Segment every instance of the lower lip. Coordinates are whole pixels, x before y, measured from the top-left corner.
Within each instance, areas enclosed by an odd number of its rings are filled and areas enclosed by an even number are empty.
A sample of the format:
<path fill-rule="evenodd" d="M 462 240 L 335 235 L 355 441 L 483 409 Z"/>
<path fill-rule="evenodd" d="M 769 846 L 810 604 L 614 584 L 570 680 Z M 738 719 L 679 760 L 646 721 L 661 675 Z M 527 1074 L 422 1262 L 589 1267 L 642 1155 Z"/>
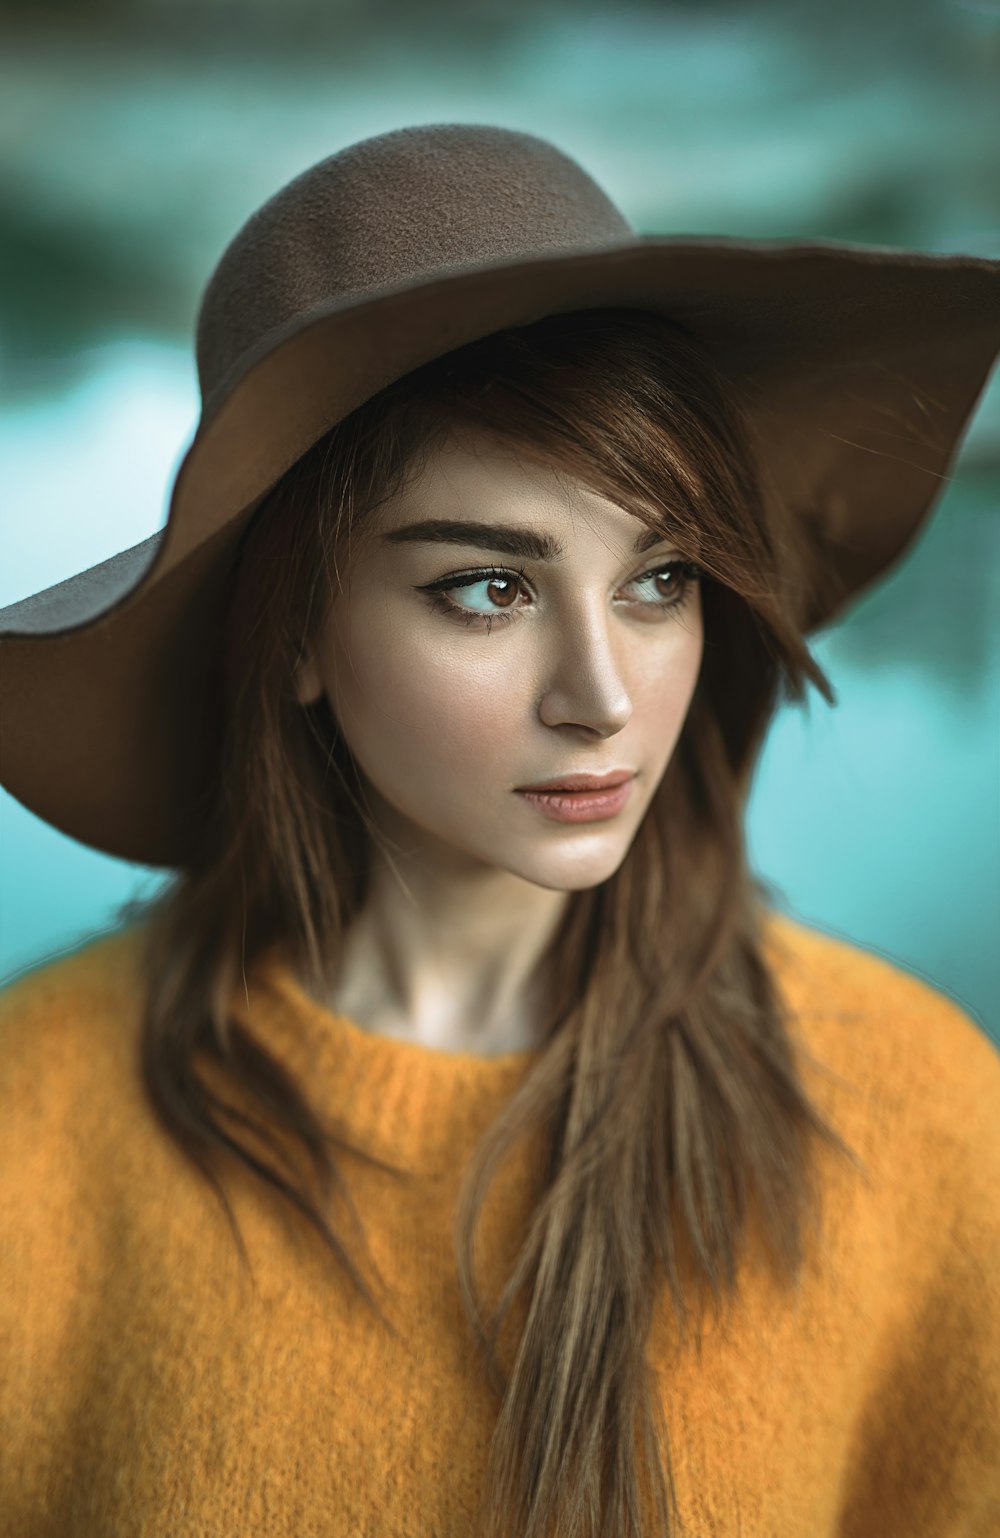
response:
<path fill-rule="evenodd" d="M 544 815 L 555 821 L 570 823 L 591 821 L 609 818 L 620 812 L 628 801 L 634 781 L 634 777 L 612 789 L 602 792 L 589 791 L 517 792 L 527 801 L 537 806 Z"/>

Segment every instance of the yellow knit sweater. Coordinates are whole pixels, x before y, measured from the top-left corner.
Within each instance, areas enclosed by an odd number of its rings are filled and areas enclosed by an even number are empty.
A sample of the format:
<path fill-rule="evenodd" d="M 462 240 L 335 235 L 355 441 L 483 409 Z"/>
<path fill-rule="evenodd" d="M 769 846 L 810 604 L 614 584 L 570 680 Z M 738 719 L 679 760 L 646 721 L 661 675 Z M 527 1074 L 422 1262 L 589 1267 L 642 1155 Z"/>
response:
<path fill-rule="evenodd" d="M 379 1269 L 392 1288 L 383 1305 L 403 1333 L 394 1343 L 309 1233 L 278 1214 L 279 1198 L 248 1177 L 227 1177 L 258 1287 L 251 1287 L 217 1197 L 150 1117 L 137 1079 L 135 930 L 118 930 L 0 990 L 0 1533 L 18 1538 L 469 1538 L 497 1404 L 469 1368 L 452 1245 L 455 1198 L 467 1156 L 529 1066 L 531 1053 L 484 1059 L 375 1036 L 313 1004 L 279 963 L 253 973 L 233 1004 L 304 1075 L 313 1100 L 361 1146 L 418 1176 L 411 1189 L 347 1155 L 345 1169 Z M 980 1027 L 943 994 L 875 955 L 775 914 L 768 919 L 768 951 L 805 1043 L 839 1078 L 804 1068 L 808 1092 L 868 1166 L 868 1180 L 836 1155 L 823 1153 L 827 1200 L 823 1243 L 810 1256 L 797 1302 L 776 1294 L 766 1267 L 750 1266 L 733 1328 L 707 1318 L 701 1353 L 673 1358 L 670 1308 L 659 1310 L 651 1344 L 663 1386 L 678 1499 L 692 1538 L 996 1538 L 1000 1535 L 1000 1053 Z M 489 1194 L 476 1275 L 493 1305 L 526 1217 L 524 1171 L 511 1159 Z"/>

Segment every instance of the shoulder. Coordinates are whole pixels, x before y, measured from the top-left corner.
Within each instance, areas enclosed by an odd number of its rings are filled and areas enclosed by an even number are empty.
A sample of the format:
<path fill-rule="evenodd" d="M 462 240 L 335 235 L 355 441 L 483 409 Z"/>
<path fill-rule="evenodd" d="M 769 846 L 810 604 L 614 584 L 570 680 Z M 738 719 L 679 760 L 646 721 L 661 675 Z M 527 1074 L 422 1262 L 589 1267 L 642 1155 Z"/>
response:
<path fill-rule="evenodd" d="M 866 1313 L 884 1321 L 878 1361 L 858 1427 L 852 1503 L 867 1512 L 888 1499 L 885 1468 L 910 1469 L 921 1480 L 931 1468 L 938 1499 L 972 1511 L 969 1531 L 984 1532 L 1000 1498 L 1000 1071 L 1000 1050 L 974 1016 L 936 986 L 872 950 L 776 915 L 770 926 L 768 950 L 797 1010 L 803 1040 L 850 1088 L 839 1128 L 866 1160 L 873 1176 L 871 1199 L 848 1210 L 868 1289 L 881 1281 L 883 1302 L 869 1292 Z"/>
<path fill-rule="evenodd" d="M 37 960 L 12 977 L 0 983 L 0 1029 L 10 1031 L 12 1022 L 30 1015 L 44 1015 L 56 1004 L 64 1005 L 72 1000 L 83 1004 L 109 1002 L 132 990 L 139 981 L 140 942 L 143 926 L 138 924 L 90 935 L 72 950 Z"/>
<path fill-rule="evenodd" d="M 14 1367 L 0 1378 L 0 1440 L 21 1447 L 29 1420 L 42 1437 L 63 1421 L 92 1377 L 87 1326 L 100 1312 L 109 1277 L 127 1265 L 128 1186 L 149 1171 L 148 1138 L 137 1154 L 135 1134 L 144 1124 L 135 1052 L 138 992 L 134 934 L 124 929 L 92 938 L 69 954 L 43 960 L 0 987 L 0 1295 L 0 1355 Z"/>
<path fill-rule="evenodd" d="M 933 983 L 873 949 L 773 912 L 765 925 L 765 950 L 794 1018 L 800 1041 L 853 1090 L 856 1106 L 862 1107 L 875 1132 L 930 1163 L 949 1180 L 958 1179 L 971 1163 L 1000 1178 L 1000 1049 L 974 1015 Z"/>
<path fill-rule="evenodd" d="M 92 936 L 74 951 L 38 962 L 0 987 L 0 1100 L 6 1125 L 25 1115 L 40 1115 L 44 1104 L 50 1115 L 68 1100 L 91 1094 L 95 1085 L 110 1083 L 129 1059 L 141 1002 L 140 925 Z"/>
<path fill-rule="evenodd" d="M 794 1010 L 846 1021 L 870 1020 L 879 1024 L 878 1041 L 889 1054 L 907 1053 L 912 1049 L 945 1062 L 957 1052 L 962 1063 L 990 1073 L 1000 1072 L 1000 1049 L 974 1015 L 933 982 L 869 945 L 808 925 L 773 909 L 765 918 L 765 950 Z"/>

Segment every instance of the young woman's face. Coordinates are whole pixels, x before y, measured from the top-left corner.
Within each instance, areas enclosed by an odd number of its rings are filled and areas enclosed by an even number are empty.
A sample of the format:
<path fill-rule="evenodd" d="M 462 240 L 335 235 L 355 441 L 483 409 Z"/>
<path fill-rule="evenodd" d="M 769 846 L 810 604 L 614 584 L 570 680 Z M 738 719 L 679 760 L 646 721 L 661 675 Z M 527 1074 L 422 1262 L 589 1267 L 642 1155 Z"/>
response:
<path fill-rule="evenodd" d="M 497 867 L 538 886 L 568 891 L 589 888 L 612 876 L 630 846 L 677 742 L 696 684 L 703 648 L 701 600 L 697 580 L 688 582 L 668 541 L 635 550 L 653 536 L 629 513 L 545 465 L 519 457 L 492 437 L 467 431 L 434 454 L 418 480 L 380 510 L 377 541 L 355 559 L 351 580 L 335 597 L 314 651 L 307 652 L 296 675 L 297 697 L 308 704 L 325 692 L 366 781 L 370 806 L 380 825 L 404 847 L 454 874 Z M 600 821 L 554 822 L 515 788 L 577 772 L 602 774 L 615 768 L 636 772 L 624 809 Z M 506 552 L 485 526 L 513 527 L 552 544 L 552 558 Z M 424 520 L 461 521 L 473 529 L 446 542 L 409 537 L 406 531 Z M 444 578 L 470 583 L 437 596 L 459 607 L 444 613 L 427 588 Z M 493 566 L 497 576 L 475 576 L 476 569 Z"/>

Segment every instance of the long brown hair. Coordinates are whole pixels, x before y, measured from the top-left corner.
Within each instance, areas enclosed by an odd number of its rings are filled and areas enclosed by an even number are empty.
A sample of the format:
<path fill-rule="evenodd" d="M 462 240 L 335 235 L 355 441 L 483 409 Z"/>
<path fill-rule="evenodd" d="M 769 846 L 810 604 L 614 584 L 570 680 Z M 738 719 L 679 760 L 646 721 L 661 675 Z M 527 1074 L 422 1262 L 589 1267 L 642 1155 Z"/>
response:
<path fill-rule="evenodd" d="M 338 1154 L 348 1150 L 407 1180 L 326 1127 L 303 1087 L 228 1011 L 227 1001 L 252 960 L 278 941 L 319 991 L 334 977 L 346 930 L 365 902 L 367 860 L 378 839 L 352 757 L 325 698 L 305 708 L 293 696 L 293 673 L 359 543 L 372 534 L 376 510 L 456 423 L 479 425 L 545 456 L 665 535 L 701 567 L 705 647 L 697 686 L 675 751 L 621 868 L 595 889 L 573 892 L 543 963 L 549 986 L 539 1056 L 466 1169 L 454 1234 L 457 1271 L 474 1348 L 499 1405 L 476 1530 L 487 1538 L 598 1537 L 680 1533 L 667 1432 L 646 1354 L 655 1300 L 668 1280 L 682 1342 L 691 1305 L 733 1300 L 753 1202 L 778 1281 L 796 1288 L 805 1257 L 807 1219 L 818 1225 L 817 1139 L 865 1167 L 806 1097 L 781 996 L 764 957 L 762 921 L 771 887 L 747 871 L 742 817 L 754 758 L 780 700 L 803 702 L 807 677 L 831 704 L 835 694 L 801 637 L 802 557 L 798 519 L 769 494 L 744 402 L 704 345 L 663 314 L 622 308 L 574 311 L 494 333 L 412 371 L 342 420 L 280 479 L 251 520 L 238 549 L 215 686 L 224 724 L 222 764 L 193 859 L 150 900 L 122 905 L 119 919 L 143 921 L 145 999 L 141 1049 L 144 1088 L 163 1127 L 215 1186 L 245 1263 L 248 1258 L 219 1173 L 239 1161 L 303 1214 L 385 1327 L 396 1334 L 328 1214 L 331 1190 L 347 1192 Z M 473 1277 L 473 1235 L 489 1184 L 518 1138 L 543 1134 L 544 1172 L 530 1225 L 496 1312 L 484 1316 Z M 308 1158 L 289 1179 L 223 1125 L 224 1114 L 259 1132 L 270 1148 L 282 1130 Z M 260 1124 L 211 1093 L 195 1070 L 195 1052 L 207 1054 L 260 1109 Z M 519 1295 L 526 1313 L 509 1372 L 498 1358 L 499 1331 Z M 652 1486 L 656 1528 L 643 1524 L 643 1491 Z"/>

